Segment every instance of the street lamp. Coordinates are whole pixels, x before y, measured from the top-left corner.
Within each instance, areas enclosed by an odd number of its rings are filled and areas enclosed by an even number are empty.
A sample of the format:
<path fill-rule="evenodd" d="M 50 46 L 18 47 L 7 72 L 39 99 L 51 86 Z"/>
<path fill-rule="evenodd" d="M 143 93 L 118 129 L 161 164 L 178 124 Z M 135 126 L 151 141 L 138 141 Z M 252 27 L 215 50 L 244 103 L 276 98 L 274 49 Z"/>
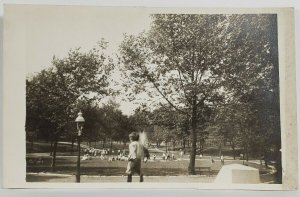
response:
<path fill-rule="evenodd" d="M 85 120 L 82 115 L 82 114 L 81 110 L 78 114 L 78 116 L 75 121 L 77 123 L 78 139 L 77 137 L 78 145 L 78 152 L 77 165 L 76 182 L 80 182 L 80 154 L 81 152 L 80 143 L 83 127 L 83 123 L 84 125 Z"/>

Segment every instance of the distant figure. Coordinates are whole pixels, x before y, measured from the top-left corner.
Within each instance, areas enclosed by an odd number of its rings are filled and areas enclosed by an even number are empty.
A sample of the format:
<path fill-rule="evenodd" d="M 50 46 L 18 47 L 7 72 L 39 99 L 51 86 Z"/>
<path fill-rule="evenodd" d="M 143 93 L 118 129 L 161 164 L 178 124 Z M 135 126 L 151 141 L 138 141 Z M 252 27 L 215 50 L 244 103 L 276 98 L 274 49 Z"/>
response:
<path fill-rule="evenodd" d="M 180 156 L 182 160 L 183 158 L 184 153 L 182 149 L 180 152 Z"/>
<path fill-rule="evenodd" d="M 260 159 L 260 165 L 263 165 L 263 162 L 262 161 L 264 160 L 264 156 L 261 156 Z"/>
<path fill-rule="evenodd" d="M 90 160 L 92 158 L 88 155 L 90 154 L 85 154 L 81 160 Z"/>
<path fill-rule="evenodd" d="M 203 155 L 201 153 L 200 155 L 200 159 L 202 159 Z"/>
<path fill-rule="evenodd" d="M 162 159 L 163 160 L 167 159 L 166 158 L 165 152 L 164 154 L 163 152 Z"/>
<path fill-rule="evenodd" d="M 240 156 L 240 160 L 243 160 L 244 158 L 243 154 L 241 152 Z"/>
<path fill-rule="evenodd" d="M 173 153 L 172 154 L 171 156 L 172 160 L 175 160 L 175 157 Z"/>
<path fill-rule="evenodd" d="M 224 165 L 224 156 L 222 154 L 220 158 L 221 160 L 221 164 Z"/>
<path fill-rule="evenodd" d="M 153 160 L 155 160 L 156 159 L 156 155 L 154 154 L 153 156 Z"/>
<path fill-rule="evenodd" d="M 129 147 L 128 164 L 126 172 L 128 174 L 127 181 L 128 182 L 132 182 L 132 175 L 136 173 L 140 176 L 140 182 L 143 182 L 143 175 L 141 171 L 141 163 L 143 159 L 145 163 L 147 160 L 148 155 L 145 157 L 144 151 L 145 151 L 144 147 L 141 143 L 137 142 L 139 141 L 139 134 L 132 132 L 129 136 L 130 142 Z"/>
<path fill-rule="evenodd" d="M 243 165 L 245 165 L 244 156 L 243 154 L 240 154 L 240 160 L 243 160 Z"/>
<path fill-rule="evenodd" d="M 127 157 L 123 155 L 120 160 L 123 161 L 127 161 L 129 159 Z"/>
<path fill-rule="evenodd" d="M 170 156 L 168 151 L 166 154 L 166 160 L 170 160 Z"/>
<path fill-rule="evenodd" d="M 144 157 L 148 159 L 146 160 L 150 159 L 150 155 L 149 150 L 145 147 L 143 147 L 144 153 Z"/>

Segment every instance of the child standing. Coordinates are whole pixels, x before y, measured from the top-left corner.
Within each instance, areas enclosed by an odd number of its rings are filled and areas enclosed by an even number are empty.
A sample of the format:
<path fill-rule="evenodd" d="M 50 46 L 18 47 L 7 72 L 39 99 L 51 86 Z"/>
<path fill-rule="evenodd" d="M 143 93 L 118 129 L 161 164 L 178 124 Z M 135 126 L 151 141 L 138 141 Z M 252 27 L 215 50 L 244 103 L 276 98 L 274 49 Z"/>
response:
<path fill-rule="evenodd" d="M 141 171 L 141 163 L 143 158 L 144 162 L 147 162 L 147 159 L 144 159 L 144 148 L 142 144 L 138 142 L 139 138 L 139 134 L 132 132 L 129 136 L 130 142 L 129 146 L 129 150 L 128 163 L 126 173 L 128 174 L 127 181 L 128 182 L 132 182 L 132 175 L 136 173 L 140 176 L 140 182 L 143 182 L 143 175 Z"/>

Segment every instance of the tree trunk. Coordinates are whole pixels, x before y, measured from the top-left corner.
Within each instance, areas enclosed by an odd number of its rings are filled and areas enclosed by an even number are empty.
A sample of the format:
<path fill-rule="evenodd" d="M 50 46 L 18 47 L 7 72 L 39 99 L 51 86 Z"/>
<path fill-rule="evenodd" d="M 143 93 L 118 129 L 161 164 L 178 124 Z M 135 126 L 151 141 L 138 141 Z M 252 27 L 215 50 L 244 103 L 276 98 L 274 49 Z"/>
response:
<path fill-rule="evenodd" d="M 203 156 L 204 152 L 204 143 L 200 144 L 200 151 Z"/>
<path fill-rule="evenodd" d="M 190 152 L 190 164 L 189 162 L 188 170 L 189 174 L 194 175 L 195 173 L 195 166 L 196 148 L 197 136 L 196 132 L 197 124 L 197 113 L 196 98 L 194 98 L 193 101 L 192 119 L 192 148 Z"/>
<path fill-rule="evenodd" d="M 56 138 L 54 142 L 53 152 L 52 157 L 52 161 L 51 166 L 52 172 L 55 172 L 56 170 L 56 155 L 57 149 L 58 139 Z"/>
<path fill-rule="evenodd" d="M 236 158 L 235 147 L 235 143 L 231 142 L 231 146 L 233 151 L 233 157 L 235 161 Z"/>
<path fill-rule="evenodd" d="M 277 185 L 282 183 L 282 163 L 281 156 L 282 158 L 281 146 L 281 135 L 280 129 L 278 130 L 276 129 L 276 133 L 274 137 L 276 139 L 275 142 L 276 147 L 275 150 L 275 158 L 276 162 L 275 166 L 277 172 L 275 173 L 276 181 Z M 270 53 L 272 56 L 272 61 L 273 65 L 277 65 L 279 64 L 278 53 L 278 47 L 277 45 L 278 41 L 277 20 L 276 18 L 272 18 L 272 22 L 270 23 L 272 28 L 273 35 L 271 37 L 271 42 Z M 276 108 L 276 110 L 275 115 L 278 120 L 280 120 L 280 101 L 279 86 L 275 84 L 274 89 L 274 93 L 275 97 L 274 101 Z M 274 81 L 278 81 L 279 79 L 279 66 L 274 66 L 273 72 L 274 80 Z M 276 121 L 277 123 L 275 127 L 274 128 L 280 128 L 280 122 L 281 121 Z"/>
<path fill-rule="evenodd" d="M 51 139 L 50 146 L 50 156 L 54 155 L 53 154 L 53 139 Z"/>
<path fill-rule="evenodd" d="M 110 148 L 112 151 L 112 139 L 110 139 Z"/>
<path fill-rule="evenodd" d="M 222 140 L 219 144 L 219 158 L 222 154 Z"/>
<path fill-rule="evenodd" d="M 280 148 L 281 150 L 281 145 L 279 141 L 276 146 L 276 156 L 275 160 L 276 162 L 275 166 L 276 170 L 275 176 L 276 182 L 277 184 L 281 184 L 282 182 L 282 161 L 281 152 Z"/>
<path fill-rule="evenodd" d="M 268 168 L 268 157 L 266 151 L 264 153 L 264 157 L 265 167 Z"/>
<path fill-rule="evenodd" d="M 168 150 L 168 146 L 166 141 L 165 143 L 166 153 Z"/>
<path fill-rule="evenodd" d="M 190 152 L 190 161 L 188 169 L 189 173 L 189 174 L 194 175 L 195 173 L 195 165 L 196 149 L 196 132 L 193 128 L 192 133 L 192 148 Z"/>
<path fill-rule="evenodd" d="M 248 145 L 246 143 L 246 160 L 248 163 L 249 158 Z"/>

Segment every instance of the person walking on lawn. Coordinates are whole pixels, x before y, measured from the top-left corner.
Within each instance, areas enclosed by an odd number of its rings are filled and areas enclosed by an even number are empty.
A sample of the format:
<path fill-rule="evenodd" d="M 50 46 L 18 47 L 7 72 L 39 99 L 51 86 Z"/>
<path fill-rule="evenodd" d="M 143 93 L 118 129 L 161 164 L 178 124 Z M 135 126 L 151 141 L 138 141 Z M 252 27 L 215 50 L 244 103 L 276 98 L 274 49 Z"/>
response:
<path fill-rule="evenodd" d="M 127 182 L 132 182 L 132 175 L 136 173 L 137 174 L 140 176 L 140 182 L 143 182 L 143 174 L 141 171 L 141 167 L 142 159 L 145 163 L 149 157 L 149 153 L 146 148 L 140 143 L 139 142 L 139 134 L 135 132 L 132 132 L 129 136 L 130 141 L 129 148 L 128 163 L 126 173 L 128 174 L 127 178 Z"/>

